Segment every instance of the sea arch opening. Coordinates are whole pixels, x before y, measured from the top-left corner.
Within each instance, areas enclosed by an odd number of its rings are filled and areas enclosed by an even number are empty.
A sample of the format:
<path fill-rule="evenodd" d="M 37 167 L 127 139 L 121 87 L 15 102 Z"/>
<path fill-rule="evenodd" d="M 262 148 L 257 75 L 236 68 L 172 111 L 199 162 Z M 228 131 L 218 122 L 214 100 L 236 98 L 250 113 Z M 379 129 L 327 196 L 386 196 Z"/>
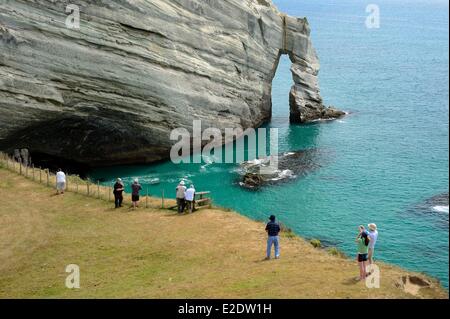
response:
<path fill-rule="evenodd" d="M 289 55 L 285 53 L 280 52 L 275 65 L 271 83 L 271 121 L 276 121 L 289 119 L 291 111 L 290 107 L 286 108 L 286 104 L 289 104 L 289 99 L 288 99 L 290 91 L 294 82 L 293 81 L 291 70 L 292 61 Z"/>

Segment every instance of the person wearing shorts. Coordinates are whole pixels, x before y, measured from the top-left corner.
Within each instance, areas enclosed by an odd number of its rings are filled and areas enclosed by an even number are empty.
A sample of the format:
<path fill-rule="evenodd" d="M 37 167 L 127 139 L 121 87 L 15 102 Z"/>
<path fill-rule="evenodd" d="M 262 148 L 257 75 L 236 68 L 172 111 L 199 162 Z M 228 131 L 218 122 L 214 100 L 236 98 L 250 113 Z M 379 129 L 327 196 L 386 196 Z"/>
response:
<path fill-rule="evenodd" d="M 367 233 L 367 232 L 363 226 L 359 226 L 359 233 L 355 241 L 357 244 L 358 250 L 357 259 L 359 267 L 360 273 L 359 281 L 360 280 L 365 280 L 367 276 L 366 269 L 366 263 L 368 259 L 368 255 L 369 245 L 370 239 Z"/>
<path fill-rule="evenodd" d="M 139 193 L 141 189 L 142 191 L 142 187 L 139 183 L 138 179 L 136 178 L 131 186 L 132 190 L 132 208 L 134 209 L 138 207 L 139 197 Z"/>
<path fill-rule="evenodd" d="M 66 185 L 66 176 L 62 169 L 58 169 L 58 171 L 56 174 L 56 184 L 57 194 L 64 194 L 64 192 Z"/>

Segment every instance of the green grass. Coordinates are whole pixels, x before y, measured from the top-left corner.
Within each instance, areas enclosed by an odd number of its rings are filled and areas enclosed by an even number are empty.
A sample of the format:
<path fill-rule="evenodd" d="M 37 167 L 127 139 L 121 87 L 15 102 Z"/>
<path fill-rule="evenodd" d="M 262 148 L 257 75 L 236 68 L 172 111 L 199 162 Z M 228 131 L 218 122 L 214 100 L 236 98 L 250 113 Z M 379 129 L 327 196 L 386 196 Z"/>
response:
<path fill-rule="evenodd" d="M 321 248 L 322 246 L 321 241 L 318 239 L 312 239 L 311 238 L 310 243 L 314 248 Z"/>
<path fill-rule="evenodd" d="M 346 258 L 345 252 L 344 254 L 342 251 L 335 247 L 331 247 L 327 249 L 328 253 L 333 256 L 341 257 L 342 258 Z"/>

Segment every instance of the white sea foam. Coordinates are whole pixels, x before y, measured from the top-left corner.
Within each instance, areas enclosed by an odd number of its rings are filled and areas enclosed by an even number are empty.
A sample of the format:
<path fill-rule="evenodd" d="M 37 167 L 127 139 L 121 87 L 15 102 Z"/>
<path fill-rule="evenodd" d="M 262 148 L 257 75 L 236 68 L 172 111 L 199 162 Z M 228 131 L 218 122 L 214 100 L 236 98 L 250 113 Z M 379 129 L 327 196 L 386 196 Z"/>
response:
<path fill-rule="evenodd" d="M 287 178 L 294 178 L 297 176 L 290 170 L 284 170 L 280 172 L 279 172 L 277 177 L 271 179 L 272 181 L 276 181 L 281 180 Z"/>
<path fill-rule="evenodd" d="M 449 211 L 449 206 L 447 205 L 448 206 L 443 206 L 437 205 L 439 206 L 434 206 L 432 209 L 437 212 L 443 213 L 447 213 L 448 215 Z"/>
<path fill-rule="evenodd" d="M 155 185 L 153 184 L 158 184 L 160 183 L 160 179 L 158 178 L 153 178 L 151 179 L 150 179 L 149 183 Z"/>

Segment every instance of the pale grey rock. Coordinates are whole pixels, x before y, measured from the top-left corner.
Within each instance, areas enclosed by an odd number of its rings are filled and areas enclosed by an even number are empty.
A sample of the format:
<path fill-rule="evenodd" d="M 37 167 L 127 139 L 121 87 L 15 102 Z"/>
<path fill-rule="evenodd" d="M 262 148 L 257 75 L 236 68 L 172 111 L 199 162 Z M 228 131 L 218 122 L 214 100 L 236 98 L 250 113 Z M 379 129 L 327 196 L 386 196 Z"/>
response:
<path fill-rule="evenodd" d="M 292 122 L 304 122 L 320 118 L 324 113 L 317 77 L 320 64 L 310 39 L 310 30 L 307 20 L 285 16 L 268 0 L 79 0 L 75 1 L 55 0 L 0 0 L 0 148 L 11 152 L 15 149 L 28 148 L 32 156 L 37 152 L 68 159 L 93 166 L 124 163 L 151 162 L 167 158 L 172 144 L 168 135 L 172 129 L 180 127 L 191 129 L 194 118 L 202 120 L 203 127 L 232 128 L 256 127 L 270 119 L 272 82 L 281 54 L 288 54 L 293 62 L 292 69 L 294 81 L 290 99 Z M 67 5 L 74 3 L 80 6 L 81 18 L 79 29 L 70 29 L 65 26 Z"/>

